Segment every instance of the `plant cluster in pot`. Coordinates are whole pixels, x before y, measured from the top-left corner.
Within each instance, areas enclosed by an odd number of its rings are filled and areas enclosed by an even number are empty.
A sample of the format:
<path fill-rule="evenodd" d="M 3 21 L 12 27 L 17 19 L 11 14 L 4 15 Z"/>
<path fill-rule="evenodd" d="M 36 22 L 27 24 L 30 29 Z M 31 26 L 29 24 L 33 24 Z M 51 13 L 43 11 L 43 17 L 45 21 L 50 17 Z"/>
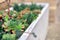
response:
<path fill-rule="evenodd" d="M 0 39 L 3 40 L 17 40 L 24 32 L 33 21 L 37 18 L 41 11 L 43 7 L 44 6 L 38 5 L 37 5 L 33 3 L 30 5 L 24 4 L 22 3 L 21 5 L 15 4 L 14 3 L 13 10 L 10 10 L 10 14 L 8 15 L 7 11 L 6 14 L 4 11 L 0 11 Z M 5 15 L 4 16 L 4 14 L 5 14 Z"/>

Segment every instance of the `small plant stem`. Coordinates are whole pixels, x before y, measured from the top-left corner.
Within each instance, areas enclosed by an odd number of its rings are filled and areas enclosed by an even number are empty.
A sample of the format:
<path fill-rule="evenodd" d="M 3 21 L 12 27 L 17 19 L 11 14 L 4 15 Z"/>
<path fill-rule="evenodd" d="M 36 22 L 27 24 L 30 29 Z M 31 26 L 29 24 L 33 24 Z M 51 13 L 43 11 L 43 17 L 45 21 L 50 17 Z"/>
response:
<path fill-rule="evenodd" d="M 8 16 L 10 13 L 10 8 L 9 10 L 10 4 L 10 0 L 9 0 L 8 5 Z"/>
<path fill-rule="evenodd" d="M 6 0 L 6 1 L 8 5 L 8 14 L 10 17 L 9 13 L 10 15 L 10 7 L 9 9 L 10 5 L 10 0 Z"/>

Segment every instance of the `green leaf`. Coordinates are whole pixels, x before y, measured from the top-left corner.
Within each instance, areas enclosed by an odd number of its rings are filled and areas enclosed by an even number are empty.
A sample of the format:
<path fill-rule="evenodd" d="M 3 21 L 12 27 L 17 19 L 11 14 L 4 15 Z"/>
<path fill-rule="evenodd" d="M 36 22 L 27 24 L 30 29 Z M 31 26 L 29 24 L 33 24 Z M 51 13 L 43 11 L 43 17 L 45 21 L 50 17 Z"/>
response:
<path fill-rule="evenodd" d="M 20 22 L 20 24 L 16 26 L 16 30 L 22 30 L 22 24 Z"/>
<path fill-rule="evenodd" d="M 31 24 L 32 21 L 36 19 L 38 15 L 32 12 L 28 14 L 27 23 L 30 24 Z"/>
<path fill-rule="evenodd" d="M 16 34 L 4 34 L 2 38 L 2 40 L 16 40 Z"/>
<path fill-rule="evenodd" d="M 22 3 L 20 6 L 21 11 L 22 10 L 23 10 L 27 7 L 29 7 L 27 5 Z M 21 8 L 22 8 L 23 9 L 21 9 Z"/>
<path fill-rule="evenodd" d="M 3 14 L 4 13 L 3 9 L 2 12 L 0 9 L 0 14 Z"/>
<path fill-rule="evenodd" d="M 20 11 L 19 6 L 18 4 L 14 4 L 13 8 L 14 8 L 15 11 L 19 12 Z"/>
<path fill-rule="evenodd" d="M 16 37 L 17 39 L 24 33 L 20 31 L 21 30 L 16 30 Z"/>
<path fill-rule="evenodd" d="M 7 14 L 4 18 L 4 21 L 8 22 L 7 21 L 9 20 L 9 16 Z"/>
<path fill-rule="evenodd" d="M 0 32 L 0 39 L 2 39 L 3 34 L 4 33 Z"/>
<path fill-rule="evenodd" d="M 42 10 L 43 6 L 34 4 L 33 2 L 29 7 L 31 11 L 36 10 L 37 9 Z"/>
<path fill-rule="evenodd" d="M 43 8 L 43 6 L 39 5 L 39 9 L 42 10 Z"/>
<path fill-rule="evenodd" d="M 24 14 L 22 18 L 23 19 L 25 20 L 26 18 L 27 20 L 28 14 Z"/>
<path fill-rule="evenodd" d="M 13 15 L 14 13 L 14 11 L 10 11 L 10 15 Z"/>
<path fill-rule="evenodd" d="M 29 7 L 31 11 L 35 10 L 37 7 L 37 5 L 35 4 L 31 4 Z"/>
<path fill-rule="evenodd" d="M 19 4 L 15 4 L 13 8 L 14 8 L 15 11 L 19 12 L 23 10 L 28 6 L 24 4 L 18 5 Z"/>
<path fill-rule="evenodd" d="M 21 30 L 22 28 L 22 23 L 19 22 L 21 21 L 13 19 L 11 20 L 7 23 L 8 29 L 9 30 Z"/>

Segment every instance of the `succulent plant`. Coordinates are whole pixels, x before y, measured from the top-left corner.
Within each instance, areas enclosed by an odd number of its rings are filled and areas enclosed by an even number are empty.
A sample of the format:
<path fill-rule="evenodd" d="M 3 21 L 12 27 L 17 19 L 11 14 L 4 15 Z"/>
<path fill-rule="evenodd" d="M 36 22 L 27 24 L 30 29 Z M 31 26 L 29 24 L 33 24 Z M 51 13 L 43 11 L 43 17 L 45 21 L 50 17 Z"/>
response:
<path fill-rule="evenodd" d="M 10 14 L 9 15 L 7 14 L 3 16 L 2 16 L 4 12 L 2 11 L 0 11 L 0 39 L 3 40 L 17 40 L 23 33 L 33 21 L 37 18 L 39 13 L 40 13 L 40 9 L 41 11 L 43 7 L 41 5 L 37 5 L 33 3 L 31 5 L 27 5 L 23 3 L 20 4 L 22 5 L 15 4 L 13 7 L 14 10 L 10 11 Z M 25 0 L 23 0 L 23 1 L 24 1 Z M 3 26 L 4 26 L 4 27 L 3 28 Z"/>
<path fill-rule="evenodd" d="M 16 38 L 18 38 L 24 33 L 19 30 L 14 31 L 16 32 Z"/>
<path fill-rule="evenodd" d="M 5 21 L 7 22 L 9 20 L 9 16 L 7 15 L 3 18 L 4 20 Z"/>
<path fill-rule="evenodd" d="M 5 12 L 3 10 L 0 10 L 0 15 L 1 15 Z"/>
<path fill-rule="evenodd" d="M 31 22 L 37 18 L 37 14 L 32 12 L 28 14 L 27 23 L 30 24 L 31 24 Z"/>
<path fill-rule="evenodd" d="M 35 4 L 31 4 L 29 7 L 31 11 L 36 9 L 37 7 L 37 5 Z"/>
<path fill-rule="evenodd" d="M 19 12 L 20 10 L 19 5 L 18 4 L 14 4 L 14 7 L 13 7 L 15 11 Z"/>
<path fill-rule="evenodd" d="M 43 6 L 34 4 L 33 2 L 29 7 L 31 11 L 35 10 L 39 10 L 37 9 L 42 10 Z"/>
<path fill-rule="evenodd" d="M 2 36 L 2 40 L 16 40 L 16 34 L 5 34 Z"/>
<path fill-rule="evenodd" d="M 28 6 L 24 4 L 18 5 L 19 4 L 15 4 L 13 8 L 14 8 L 15 11 L 19 12 L 23 10 Z"/>
<path fill-rule="evenodd" d="M 16 29 L 21 30 L 22 26 L 22 25 L 18 20 L 12 19 L 14 20 L 11 20 L 4 24 L 6 24 L 8 28 L 8 30 L 18 30 Z"/>

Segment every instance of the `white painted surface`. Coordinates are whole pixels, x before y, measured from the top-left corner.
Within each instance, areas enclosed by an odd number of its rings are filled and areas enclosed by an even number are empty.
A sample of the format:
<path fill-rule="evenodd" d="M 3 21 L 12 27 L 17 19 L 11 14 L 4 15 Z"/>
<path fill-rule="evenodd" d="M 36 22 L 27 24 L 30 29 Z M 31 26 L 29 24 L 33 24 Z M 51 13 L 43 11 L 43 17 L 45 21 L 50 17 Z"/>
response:
<path fill-rule="evenodd" d="M 42 9 L 41 14 L 39 14 L 38 18 L 31 23 L 31 24 L 23 34 L 18 40 L 45 40 L 47 34 L 48 24 L 49 12 L 49 4 L 47 3 L 36 3 L 36 4 L 44 6 L 43 11 Z M 36 33 L 34 34 L 38 36 L 35 38 L 31 33 Z M 31 3 L 26 3 L 29 5 Z"/>

